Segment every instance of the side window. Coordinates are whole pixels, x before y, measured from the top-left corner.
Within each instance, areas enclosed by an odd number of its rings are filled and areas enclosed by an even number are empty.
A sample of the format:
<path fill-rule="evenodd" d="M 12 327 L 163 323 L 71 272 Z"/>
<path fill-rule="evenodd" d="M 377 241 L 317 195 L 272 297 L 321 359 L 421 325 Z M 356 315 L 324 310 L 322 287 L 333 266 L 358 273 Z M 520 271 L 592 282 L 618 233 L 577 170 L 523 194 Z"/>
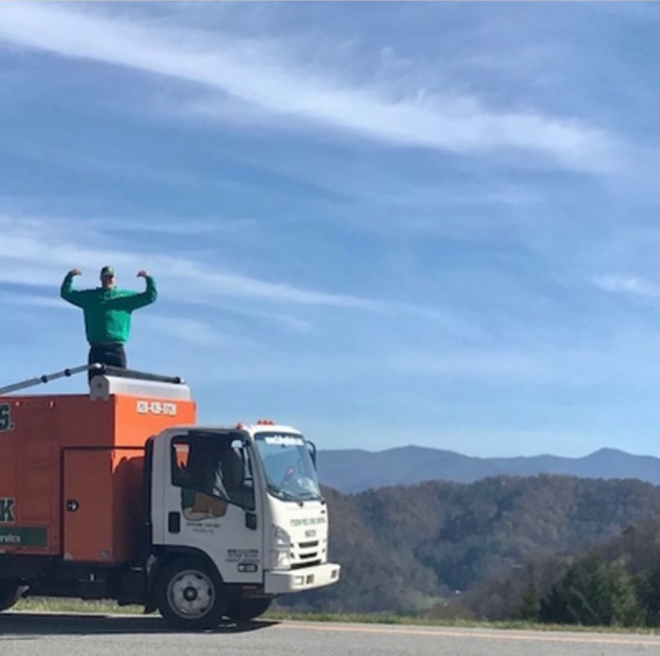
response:
<path fill-rule="evenodd" d="M 171 448 L 172 460 L 172 484 L 177 487 L 188 488 L 214 495 L 213 488 L 216 476 L 217 464 L 212 453 L 212 444 L 207 440 L 192 435 L 173 439 Z"/>
<path fill-rule="evenodd" d="M 241 441 L 233 438 L 229 435 L 198 433 L 192 433 L 187 435 L 174 438 L 171 447 L 171 481 L 173 486 L 182 488 L 182 503 L 184 515 L 195 515 L 197 519 L 198 509 L 210 507 L 213 499 L 224 502 L 224 509 L 216 501 L 214 517 L 225 513 L 227 503 L 235 504 L 248 509 L 254 509 L 254 486 L 251 461 L 247 450 Z M 192 509 L 188 514 L 185 509 Z"/>

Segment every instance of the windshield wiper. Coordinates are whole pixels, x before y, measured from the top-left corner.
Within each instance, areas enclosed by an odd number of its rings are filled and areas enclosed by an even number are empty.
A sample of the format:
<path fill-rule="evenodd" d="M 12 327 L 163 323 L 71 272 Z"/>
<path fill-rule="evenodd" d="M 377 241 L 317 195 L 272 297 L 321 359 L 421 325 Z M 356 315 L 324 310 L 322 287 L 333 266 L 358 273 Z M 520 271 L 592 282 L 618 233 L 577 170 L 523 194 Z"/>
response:
<path fill-rule="evenodd" d="M 306 500 L 323 501 L 323 497 L 318 493 L 308 491 L 300 494 L 299 498 L 302 500 Z"/>
<path fill-rule="evenodd" d="M 299 497 L 288 491 L 272 485 L 268 485 L 268 490 L 275 496 L 283 500 L 287 500 L 294 501 L 298 503 L 302 506 L 304 501 Z"/>

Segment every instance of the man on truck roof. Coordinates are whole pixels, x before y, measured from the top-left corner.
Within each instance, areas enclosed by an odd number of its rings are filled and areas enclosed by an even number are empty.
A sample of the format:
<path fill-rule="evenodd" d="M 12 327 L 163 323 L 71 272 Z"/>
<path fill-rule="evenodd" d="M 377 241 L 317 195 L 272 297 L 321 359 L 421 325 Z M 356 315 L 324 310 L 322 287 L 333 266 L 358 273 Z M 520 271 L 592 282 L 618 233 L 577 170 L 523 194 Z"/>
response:
<path fill-rule="evenodd" d="M 144 270 L 139 271 L 137 276 L 146 279 L 146 288 L 144 292 L 139 292 L 117 289 L 114 268 L 110 266 L 104 266 L 100 273 L 101 286 L 91 289 L 73 290 L 73 278 L 82 274 L 76 267 L 67 273 L 62 283 L 60 293 L 63 299 L 83 310 L 86 336 L 89 345 L 88 364 L 100 363 L 122 368 L 127 368 L 127 360 L 124 345 L 129 338 L 132 312 L 154 302 L 157 297 L 157 289 L 154 279 Z M 89 381 L 93 376 L 95 372 L 90 372 Z"/>

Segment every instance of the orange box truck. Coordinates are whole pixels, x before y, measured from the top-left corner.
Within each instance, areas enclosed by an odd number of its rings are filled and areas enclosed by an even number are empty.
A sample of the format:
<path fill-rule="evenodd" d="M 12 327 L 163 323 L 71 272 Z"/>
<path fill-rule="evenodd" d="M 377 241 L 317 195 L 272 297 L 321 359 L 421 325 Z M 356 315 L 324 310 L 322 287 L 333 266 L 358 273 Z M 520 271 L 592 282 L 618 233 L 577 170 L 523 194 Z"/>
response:
<path fill-rule="evenodd" d="M 18 388 L 89 369 L 85 366 L 0 389 L 0 611 L 11 607 L 22 595 L 116 600 L 120 604 L 140 604 L 149 612 L 158 609 L 169 625 L 193 629 L 214 627 L 224 620 L 245 621 L 264 613 L 274 597 L 334 584 L 340 576 L 340 565 L 328 563 L 328 512 L 316 477 L 315 448 L 297 429 L 265 420 L 249 425 L 205 426 L 196 425 L 196 407 L 188 386 L 180 380 L 105 368 L 91 379 L 89 394 L 43 395 L 8 395 Z"/>

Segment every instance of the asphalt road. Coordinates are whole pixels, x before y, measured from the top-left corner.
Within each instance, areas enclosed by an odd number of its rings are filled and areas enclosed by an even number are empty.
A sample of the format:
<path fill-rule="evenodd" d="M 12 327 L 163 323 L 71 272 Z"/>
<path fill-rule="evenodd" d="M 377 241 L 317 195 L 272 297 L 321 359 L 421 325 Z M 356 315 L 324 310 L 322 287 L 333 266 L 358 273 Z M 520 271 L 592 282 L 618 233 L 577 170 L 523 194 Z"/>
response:
<path fill-rule="evenodd" d="M 189 656 L 250 656 L 256 654 L 272 656 L 530 656 L 657 656 L 660 652 L 660 637 L 626 634 L 533 632 L 477 629 L 380 625 L 257 621 L 245 627 L 223 627 L 213 632 L 189 633 L 167 631 L 158 617 L 92 616 L 26 613 L 0 613 L 0 656 Z"/>

